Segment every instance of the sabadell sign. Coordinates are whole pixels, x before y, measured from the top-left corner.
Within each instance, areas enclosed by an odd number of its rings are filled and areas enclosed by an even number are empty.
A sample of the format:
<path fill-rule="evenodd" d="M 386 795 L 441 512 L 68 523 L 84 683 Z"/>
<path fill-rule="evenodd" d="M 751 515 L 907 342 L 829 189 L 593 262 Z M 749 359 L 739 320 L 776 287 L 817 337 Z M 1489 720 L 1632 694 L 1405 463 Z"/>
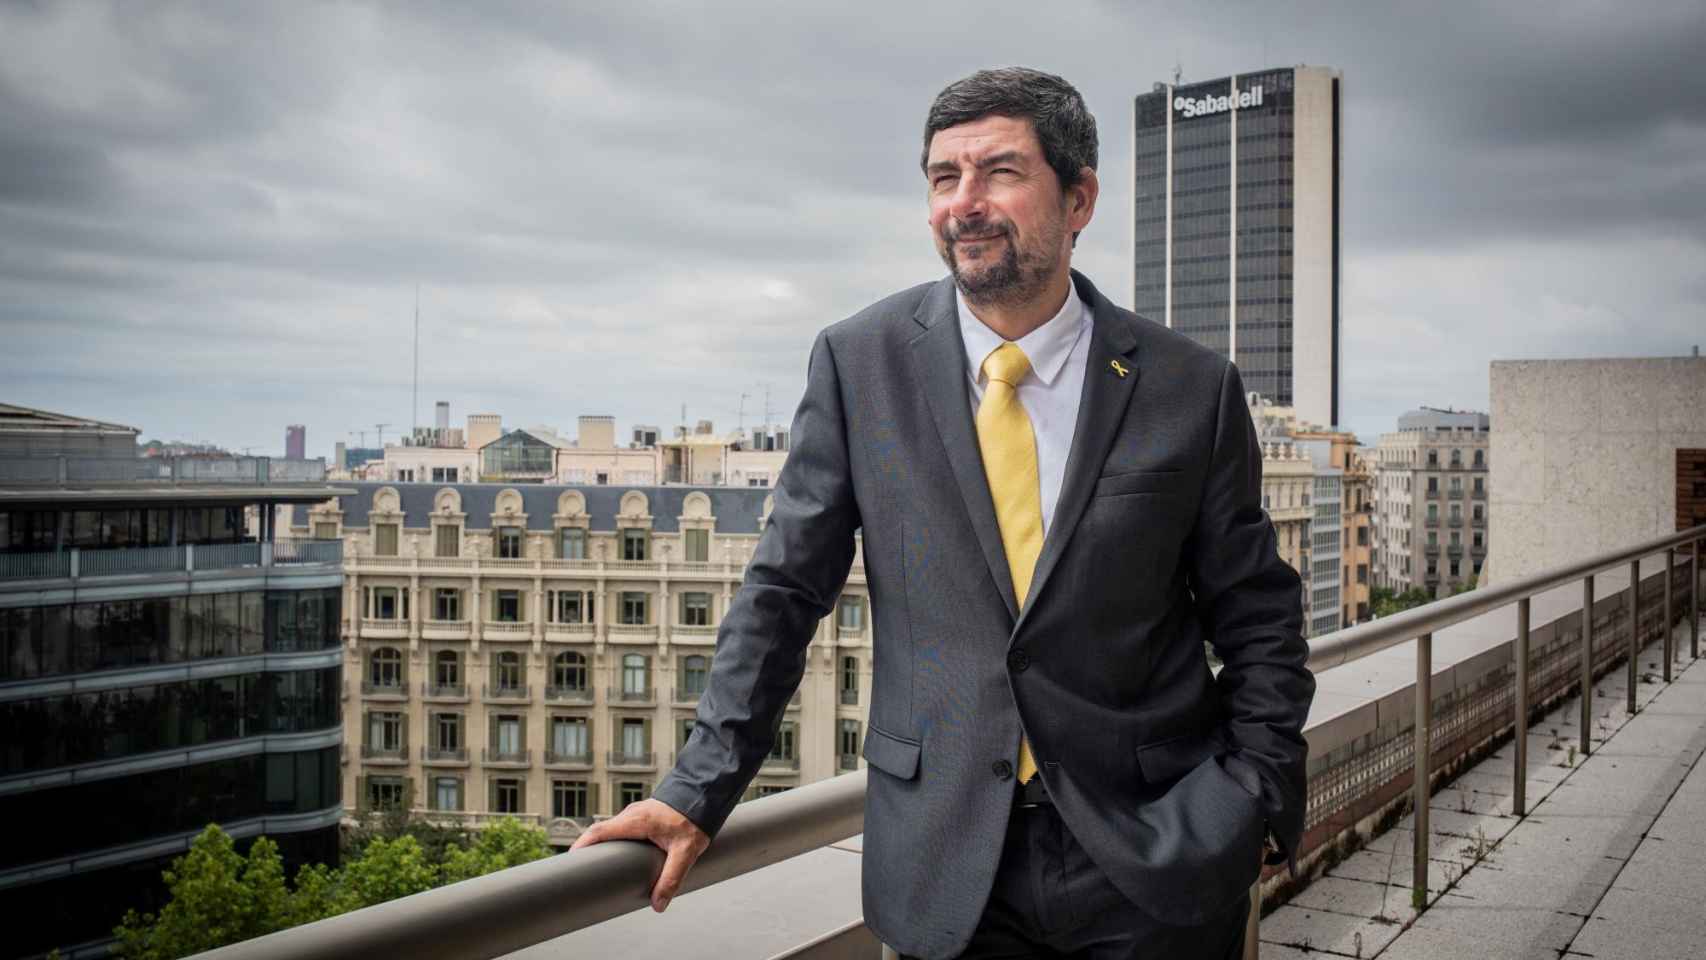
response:
<path fill-rule="evenodd" d="M 1180 96 L 1174 97 L 1173 106 L 1185 118 L 1209 115 L 1225 112 L 1236 107 L 1242 109 L 1261 106 L 1263 101 L 1263 88 L 1259 85 L 1235 95 L 1213 96 L 1197 99 Z"/>

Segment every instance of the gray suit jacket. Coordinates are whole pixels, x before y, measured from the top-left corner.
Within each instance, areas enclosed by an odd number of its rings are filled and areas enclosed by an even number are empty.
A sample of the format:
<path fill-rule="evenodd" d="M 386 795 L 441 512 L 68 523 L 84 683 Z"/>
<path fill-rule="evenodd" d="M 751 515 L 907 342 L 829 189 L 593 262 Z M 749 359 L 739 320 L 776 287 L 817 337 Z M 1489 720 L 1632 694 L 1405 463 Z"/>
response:
<path fill-rule="evenodd" d="M 865 921 L 883 941 L 905 953 L 937 958 L 962 951 L 989 897 L 1014 790 L 1010 764 L 1027 734 L 1049 792 L 1074 835 L 1130 901 L 1165 922 L 1198 924 L 1245 893 L 1255 876 L 1265 825 L 1287 851 L 1303 831 L 1306 744 L 1300 733 L 1314 689 L 1301 630 L 1300 577 L 1280 559 L 1260 491 L 1261 457 L 1237 369 L 1210 349 L 1113 305 L 1076 271 L 1072 279 L 1093 317 L 1081 408 L 1058 503 L 1022 613 L 1015 597 L 975 436 L 952 283 L 948 278 L 893 295 L 818 335 L 771 514 L 739 591 L 725 615 L 695 731 L 655 795 L 714 836 L 770 749 L 786 702 L 801 681 L 809 639 L 845 584 L 860 529 L 874 630 L 872 699 L 863 753 L 869 764 L 863 867 Z M 1205 639 L 1225 663 L 1217 678 L 1209 669 Z"/>

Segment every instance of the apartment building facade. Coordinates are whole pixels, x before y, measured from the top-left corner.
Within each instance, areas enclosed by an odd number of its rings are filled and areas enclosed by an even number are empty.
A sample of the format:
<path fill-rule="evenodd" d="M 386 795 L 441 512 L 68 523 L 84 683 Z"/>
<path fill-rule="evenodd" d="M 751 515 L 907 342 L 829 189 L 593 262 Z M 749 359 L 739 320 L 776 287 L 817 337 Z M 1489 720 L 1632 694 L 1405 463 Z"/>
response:
<path fill-rule="evenodd" d="M 476 825 L 494 816 L 515 816 L 545 826 L 554 845 L 570 844 L 587 822 L 649 795 L 691 731 L 698 696 L 705 690 L 718 624 L 738 588 L 770 507 L 768 489 L 551 485 L 442 485 L 362 483 L 354 494 L 298 511 L 293 529 L 299 535 L 341 539 L 346 545 L 343 628 L 348 751 L 340 774 L 347 806 L 399 804 L 441 821 Z M 860 556 L 856 556 L 846 590 L 811 640 L 802 688 L 786 710 L 775 747 L 751 787 L 754 797 L 858 768 L 869 696 L 870 621 Z"/>
<path fill-rule="evenodd" d="M 1490 422 L 1486 413 L 1423 408 L 1400 415 L 1397 431 L 1381 435 L 1375 453 L 1375 528 L 1374 583 L 1398 593 L 1420 587 L 1436 598 L 1473 584 L 1481 572 L 1488 550 L 1488 485 Z"/>

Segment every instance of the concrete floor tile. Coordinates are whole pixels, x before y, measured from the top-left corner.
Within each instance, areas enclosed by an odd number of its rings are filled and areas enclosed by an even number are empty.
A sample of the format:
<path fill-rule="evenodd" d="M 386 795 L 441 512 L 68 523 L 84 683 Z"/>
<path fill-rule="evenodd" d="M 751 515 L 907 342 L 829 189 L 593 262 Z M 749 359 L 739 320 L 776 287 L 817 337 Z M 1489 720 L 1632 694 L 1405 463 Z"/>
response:
<path fill-rule="evenodd" d="M 1706 938 L 1695 932 L 1681 931 L 1617 920 L 1609 920 L 1596 916 L 1590 919 L 1570 945 L 1569 950 L 1598 958 L 1617 957 L 1639 957 L 1645 960 L 1697 960 L 1706 953 Z"/>
<path fill-rule="evenodd" d="M 1557 950 L 1538 946 L 1531 948 L 1501 944 L 1497 953 L 1491 951 L 1489 942 L 1483 937 L 1466 935 L 1429 928 L 1413 927 L 1399 936 L 1380 956 L 1380 960 L 1470 960 L 1474 958 L 1497 957 L 1501 960 L 1558 960 Z"/>
<path fill-rule="evenodd" d="M 1397 937 L 1402 928 L 1397 921 L 1380 922 L 1370 918 L 1304 908 L 1288 904 L 1262 918 L 1260 930 L 1261 957 L 1268 957 L 1268 945 L 1275 944 L 1303 951 L 1327 951 L 1350 957 L 1373 957 Z"/>

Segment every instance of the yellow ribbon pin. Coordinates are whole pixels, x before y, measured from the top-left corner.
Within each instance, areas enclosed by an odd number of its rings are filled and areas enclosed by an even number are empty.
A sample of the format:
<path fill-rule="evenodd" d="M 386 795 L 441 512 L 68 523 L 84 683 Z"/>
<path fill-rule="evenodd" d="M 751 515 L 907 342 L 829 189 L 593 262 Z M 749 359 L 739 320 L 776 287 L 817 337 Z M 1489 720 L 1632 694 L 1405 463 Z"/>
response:
<path fill-rule="evenodd" d="M 1129 371 L 1128 368 L 1124 367 L 1118 360 L 1114 360 L 1110 362 L 1112 369 L 1123 379 Z"/>

